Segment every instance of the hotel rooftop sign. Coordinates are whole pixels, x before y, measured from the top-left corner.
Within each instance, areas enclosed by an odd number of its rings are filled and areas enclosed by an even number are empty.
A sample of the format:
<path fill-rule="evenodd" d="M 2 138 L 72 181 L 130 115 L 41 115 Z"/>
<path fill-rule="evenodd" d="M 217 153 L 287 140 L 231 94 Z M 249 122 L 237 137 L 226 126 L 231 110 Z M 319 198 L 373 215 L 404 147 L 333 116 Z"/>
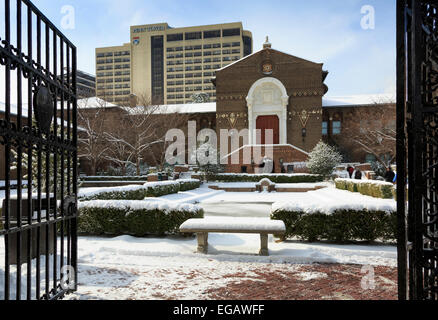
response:
<path fill-rule="evenodd" d="M 165 25 L 152 25 L 154 26 L 138 27 L 133 29 L 133 33 L 137 33 L 152 32 L 157 32 L 164 31 L 167 29 Z"/>

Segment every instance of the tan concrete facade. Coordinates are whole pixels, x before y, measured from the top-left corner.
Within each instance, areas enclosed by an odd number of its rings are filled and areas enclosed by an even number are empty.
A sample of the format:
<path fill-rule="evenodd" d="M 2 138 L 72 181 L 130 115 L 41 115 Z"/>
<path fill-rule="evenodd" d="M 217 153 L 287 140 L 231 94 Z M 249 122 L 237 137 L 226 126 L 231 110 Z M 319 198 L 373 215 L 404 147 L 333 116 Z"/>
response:
<path fill-rule="evenodd" d="M 131 93 L 139 99 L 150 99 L 156 104 L 178 104 L 191 103 L 193 93 L 207 93 L 211 102 L 216 101 L 216 91 L 210 80 L 215 74 L 215 70 L 219 69 L 252 53 L 252 36 L 251 32 L 244 30 L 241 22 L 181 28 L 172 28 L 166 23 L 148 25 L 132 26 L 130 30 L 130 42 L 120 47 L 96 48 L 97 71 L 97 93 L 100 98 L 104 97 L 110 102 L 127 104 Z M 122 71 L 130 71 L 129 89 L 122 79 L 123 88 L 115 88 L 117 76 L 113 75 L 114 85 L 111 87 L 111 70 L 105 70 L 116 58 L 110 55 L 120 51 L 129 52 L 129 67 Z"/>

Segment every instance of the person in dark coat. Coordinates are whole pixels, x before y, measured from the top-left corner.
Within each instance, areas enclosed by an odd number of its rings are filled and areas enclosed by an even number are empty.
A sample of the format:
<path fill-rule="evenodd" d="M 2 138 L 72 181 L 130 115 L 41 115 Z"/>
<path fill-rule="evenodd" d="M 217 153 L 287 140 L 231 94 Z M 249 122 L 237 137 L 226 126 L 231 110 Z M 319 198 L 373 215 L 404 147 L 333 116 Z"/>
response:
<path fill-rule="evenodd" d="M 354 177 L 354 179 L 358 180 L 362 180 L 362 172 L 358 169 L 356 169 Z"/>
<path fill-rule="evenodd" d="M 347 171 L 349 175 L 350 179 L 352 179 L 354 171 L 354 168 L 350 166 L 348 166 Z"/>
<path fill-rule="evenodd" d="M 391 169 L 393 168 L 387 168 L 386 170 L 385 177 L 384 177 L 386 182 L 394 183 L 392 182 L 394 182 L 395 174 L 393 170 Z"/>

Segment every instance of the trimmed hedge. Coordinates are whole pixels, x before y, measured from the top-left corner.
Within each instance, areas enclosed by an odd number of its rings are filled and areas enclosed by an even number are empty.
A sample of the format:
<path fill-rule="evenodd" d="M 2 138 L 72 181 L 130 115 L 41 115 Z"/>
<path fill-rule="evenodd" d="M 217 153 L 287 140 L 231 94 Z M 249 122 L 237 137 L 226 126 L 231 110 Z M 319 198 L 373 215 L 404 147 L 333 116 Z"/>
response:
<path fill-rule="evenodd" d="M 104 236 L 102 235 L 111 236 L 130 235 L 140 237 L 151 235 L 162 236 L 166 235 L 179 234 L 179 228 L 186 220 L 194 218 L 203 218 L 204 212 L 200 207 L 188 205 L 182 205 L 169 208 L 163 208 L 158 204 L 154 205 L 143 202 L 131 201 L 126 201 L 122 203 L 119 201 L 111 201 L 103 203 L 96 201 L 89 202 L 81 203 L 79 211 L 78 233 L 83 235 Z"/>
<path fill-rule="evenodd" d="M 323 182 L 324 180 L 323 176 L 318 175 L 304 174 L 279 174 L 277 175 L 273 174 L 269 175 L 247 174 L 218 174 L 212 176 L 211 181 L 226 182 L 258 182 L 266 178 L 275 183 L 312 183 Z"/>
<path fill-rule="evenodd" d="M 279 210 L 271 214 L 271 218 L 277 220 L 285 221 L 286 229 L 285 239 L 295 237 L 311 242 L 323 240 L 333 241 L 339 243 L 362 240 L 369 241 L 374 241 L 378 239 L 387 240 L 395 240 L 397 237 L 397 217 L 396 212 L 389 213 L 382 211 L 354 210 L 350 210 L 341 209 L 335 211 L 330 215 L 318 212 L 309 214 L 304 212 Z"/>
<path fill-rule="evenodd" d="M 148 181 L 148 180 L 147 176 L 88 176 L 80 179 L 81 181 L 88 182 L 109 182 L 113 181 L 122 182 L 136 182 L 140 181 L 140 182 L 144 181 Z"/>
<path fill-rule="evenodd" d="M 337 189 L 344 190 L 352 192 L 358 192 L 364 195 L 384 199 L 394 199 L 394 185 L 390 183 L 378 181 L 370 180 L 363 180 L 341 179 L 336 179 L 335 184 Z"/>
<path fill-rule="evenodd" d="M 197 180 L 178 180 L 176 181 L 171 181 L 147 183 L 143 186 L 132 186 L 124 187 L 106 188 L 103 190 L 109 190 L 97 193 L 90 196 L 85 196 L 81 197 L 81 201 L 100 200 L 143 200 L 147 197 L 159 197 L 180 192 L 181 191 L 187 191 L 196 189 L 200 187 L 201 182 Z"/>

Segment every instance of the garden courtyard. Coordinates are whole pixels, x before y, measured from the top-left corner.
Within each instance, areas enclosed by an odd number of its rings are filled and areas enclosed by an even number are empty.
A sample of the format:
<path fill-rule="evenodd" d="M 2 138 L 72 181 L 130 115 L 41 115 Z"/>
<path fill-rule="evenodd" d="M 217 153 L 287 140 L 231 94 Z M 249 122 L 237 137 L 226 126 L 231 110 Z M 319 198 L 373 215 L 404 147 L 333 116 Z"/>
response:
<path fill-rule="evenodd" d="M 346 244 L 337 244 L 329 241 L 309 242 L 294 238 L 281 241 L 271 235 L 269 239 L 269 257 L 257 256 L 260 244 L 259 236 L 247 234 L 209 234 L 209 255 L 196 254 L 196 237 L 183 237 L 178 235 L 158 237 L 142 237 L 122 236 L 110 238 L 94 237 L 79 237 L 79 291 L 71 299 L 219 299 L 329 299 L 397 299 L 397 252 L 395 244 L 378 242 L 353 242 Z M 364 206 L 369 209 L 395 210 L 396 202 L 336 189 L 332 183 L 314 183 L 294 184 L 294 188 L 325 187 L 321 190 L 306 192 L 228 192 L 209 189 L 211 185 L 239 188 L 250 187 L 256 183 L 236 183 L 204 184 L 195 189 L 145 200 L 163 205 L 194 205 L 203 208 L 205 218 L 236 217 L 250 217 L 269 219 L 274 207 L 302 205 L 329 211 L 332 204 L 340 204 L 349 208 Z M 363 283 L 371 270 L 374 274 L 372 288 L 363 287 Z M 81 196 L 93 195 L 100 190 L 94 188 L 81 189 Z"/>
<path fill-rule="evenodd" d="M 390 227 L 375 225 L 358 240 L 356 233 L 346 234 L 358 227 L 346 224 L 343 219 L 350 219 L 352 214 L 365 225 L 364 215 L 373 215 L 373 221 L 390 217 L 396 211 L 396 200 L 382 199 L 340 189 L 339 182 L 313 182 L 276 184 L 280 188 L 288 188 L 289 192 L 244 192 L 256 186 L 256 182 L 236 182 L 202 183 L 196 180 L 180 180 L 119 187 L 81 188 L 79 193 L 81 218 L 79 223 L 78 258 L 78 291 L 67 299 L 93 300 L 97 299 L 122 300 L 208 300 L 212 299 L 263 300 L 344 300 L 397 299 L 397 247 L 387 234 Z M 183 220 L 200 217 L 217 221 L 228 218 L 253 218 L 258 221 L 293 216 L 297 212 L 301 212 L 292 222 L 286 219 L 287 231 L 285 239 L 269 236 L 269 256 L 259 256 L 260 238 L 258 234 L 234 234 L 210 233 L 208 255 L 196 253 L 197 236 L 180 234 L 177 229 Z M 174 224 L 166 220 L 166 229 L 156 231 L 155 224 L 163 225 L 162 220 L 145 220 L 152 210 L 166 212 L 167 219 L 184 216 Z M 334 233 L 323 226 L 331 226 L 331 220 L 323 220 L 332 216 L 340 220 L 344 226 Z M 14 266 L 11 270 L 11 287 L 15 287 Z M 45 257 L 41 257 L 41 271 L 45 272 Z M 0 239 L 0 252 L 4 252 L 4 240 Z M 23 264 L 22 271 L 25 278 L 27 267 Z M 345 235 L 339 239 L 338 232 Z M 314 228 L 320 222 L 322 227 Z"/>

